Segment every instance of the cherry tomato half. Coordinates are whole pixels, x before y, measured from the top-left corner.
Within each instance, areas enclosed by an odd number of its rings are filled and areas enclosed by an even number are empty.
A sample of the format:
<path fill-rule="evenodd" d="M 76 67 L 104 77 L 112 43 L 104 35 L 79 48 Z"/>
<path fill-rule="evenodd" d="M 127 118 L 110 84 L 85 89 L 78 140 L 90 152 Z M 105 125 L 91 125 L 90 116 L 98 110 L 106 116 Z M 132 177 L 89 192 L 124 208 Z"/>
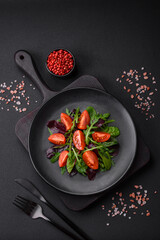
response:
<path fill-rule="evenodd" d="M 65 144 L 66 140 L 64 135 L 60 133 L 57 133 L 50 135 L 48 139 L 49 141 L 57 145 L 60 145 Z"/>
<path fill-rule="evenodd" d="M 95 132 L 92 134 L 92 138 L 97 142 L 104 142 L 108 141 L 111 135 L 109 133 L 103 132 Z"/>
<path fill-rule="evenodd" d="M 61 167 L 65 166 L 67 162 L 68 154 L 70 152 L 66 151 L 62 151 L 60 154 L 58 164 L 59 162 L 59 167 Z"/>
<path fill-rule="evenodd" d="M 85 146 L 85 137 L 83 132 L 79 130 L 76 130 L 73 135 L 73 142 L 75 146 L 78 150 L 84 150 Z"/>
<path fill-rule="evenodd" d="M 84 110 L 80 116 L 78 126 L 77 124 L 78 129 L 82 129 L 83 130 L 87 128 L 87 126 L 90 122 L 90 118 L 89 114 L 87 110 L 85 110 L 85 112 Z"/>
<path fill-rule="evenodd" d="M 71 129 L 73 122 L 72 124 L 72 119 L 66 114 L 65 113 L 61 113 L 60 119 L 61 117 L 61 122 L 65 125 L 66 129 L 66 131 L 67 131 Z"/>
<path fill-rule="evenodd" d="M 87 151 L 83 153 L 82 157 L 87 166 L 88 166 L 92 169 L 96 169 L 94 170 L 98 169 L 99 165 L 98 158 L 96 154 L 92 151 Z"/>

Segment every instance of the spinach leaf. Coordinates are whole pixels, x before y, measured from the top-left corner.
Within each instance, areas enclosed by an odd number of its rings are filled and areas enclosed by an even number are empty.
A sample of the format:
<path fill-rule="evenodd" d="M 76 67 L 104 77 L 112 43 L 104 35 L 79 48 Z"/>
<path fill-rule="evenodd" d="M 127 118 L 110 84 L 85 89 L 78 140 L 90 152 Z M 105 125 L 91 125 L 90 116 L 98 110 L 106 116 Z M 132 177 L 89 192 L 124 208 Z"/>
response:
<path fill-rule="evenodd" d="M 88 111 L 88 112 L 90 116 L 90 120 L 92 123 L 94 119 L 96 114 L 96 111 L 93 107 L 89 106 L 89 108 L 88 106 L 86 110 Z"/>
<path fill-rule="evenodd" d="M 110 126 L 109 128 L 108 126 L 108 131 L 106 132 L 111 133 L 109 134 L 113 137 L 116 137 L 120 135 L 120 131 L 118 127 Z"/>
<path fill-rule="evenodd" d="M 111 157 L 110 155 L 106 150 L 105 154 L 99 151 L 99 154 L 102 160 L 103 160 L 103 164 L 104 164 L 106 170 L 109 170 L 111 168 L 112 164 Z"/>
<path fill-rule="evenodd" d="M 71 172 L 75 164 L 75 157 L 72 152 L 70 152 L 68 153 L 67 166 L 66 164 L 68 173 L 72 173 Z"/>
<path fill-rule="evenodd" d="M 59 152 L 55 153 L 54 156 L 49 160 L 53 163 L 55 162 L 59 159 L 60 153 Z"/>

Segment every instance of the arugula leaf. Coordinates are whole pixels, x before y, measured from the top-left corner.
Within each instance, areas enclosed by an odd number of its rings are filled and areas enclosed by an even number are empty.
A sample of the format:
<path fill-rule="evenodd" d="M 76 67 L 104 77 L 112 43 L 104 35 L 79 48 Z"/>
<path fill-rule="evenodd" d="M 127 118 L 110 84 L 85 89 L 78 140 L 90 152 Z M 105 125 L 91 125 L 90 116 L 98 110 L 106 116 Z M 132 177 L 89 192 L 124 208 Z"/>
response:
<path fill-rule="evenodd" d="M 110 114 L 111 113 L 105 113 L 100 117 L 104 120 L 105 120 L 109 118 Z"/>
<path fill-rule="evenodd" d="M 91 107 L 89 107 L 86 109 L 88 112 L 90 116 L 90 126 L 87 126 L 87 129 L 84 131 L 85 135 L 85 139 L 87 146 L 89 143 L 89 137 L 92 133 L 92 131 L 90 130 L 95 129 L 99 127 L 94 126 L 98 121 L 101 117 L 102 116 L 101 114 L 97 114 L 95 109 L 94 108 L 90 106 Z"/>
<path fill-rule="evenodd" d="M 72 132 L 76 126 L 76 123 L 78 123 L 79 115 L 80 115 L 79 112 L 80 111 L 79 106 L 76 110 L 75 115 L 74 113 L 74 118 L 72 122 L 72 126 L 70 130 L 68 131 Z"/>
<path fill-rule="evenodd" d="M 118 143 L 118 142 L 115 138 L 114 140 L 106 142 L 100 143 L 106 148 L 107 148 L 111 146 L 117 145 Z"/>
<path fill-rule="evenodd" d="M 49 160 L 53 163 L 55 162 L 59 159 L 60 153 L 59 152 L 55 153 L 54 156 Z"/>
<path fill-rule="evenodd" d="M 66 171 L 66 167 L 64 166 L 65 167 L 61 167 L 61 174 L 63 175 Z"/>
<path fill-rule="evenodd" d="M 73 147 L 72 148 L 73 152 L 78 163 L 81 161 L 79 160 L 78 155 Z"/>
<path fill-rule="evenodd" d="M 50 129 L 49 127 L 48 130 L 51 136 L 53 134 L 51 130 Z"/>
<path fill-rule="evenodd" d="M 101 142 L 97 142 L 95 141 L 91 138 L 88 139 L 97 146 L 98 146 L 99 149 L 99 146 L 105 149 L 106 151 L 108 147 L 113 146 L 118 144 L 118 142 L 115 138 L 111 138 L 111 140 L 106 142 L 102 142 L 101 144 Z M 90 150 L 89 148 L 88 150 Z"/>
<path fill-rule="evenodd" d="M 83 175 L 85 176 L 86 175 L 86 171 L 88 167 L 82 159 L 78 162 L 77 161 L 75 166 L 77 171 Z"/>
<path fill-rule="evenodd" d="M 67 107 L 66 109 L 66 113 L 69 117 L 71 113 Z"/>
<path fill-rule="evenodd" d="M 108 132 L 109 128 L 107 124 L 103 125 L 100 129 L 100 131 L 107 132 Z"/>
<path fill-rule="evenodd" d="M 111 133 L 109 134 L 113 137 L 116 137 L 120 135 L 120 131 L 118 127 L 110 126 L 109 128 L 108 126 L 108 131 L 106 132 Z"/>
<path fill-rule="evenodd" d="M 99 149 L 104 147 L 102 146 L 95 146 L 97 147 L 88 148 L 84 151 L 83 152 L 83 153 L 87 151 L 91 151 L 95 149 Z"/>

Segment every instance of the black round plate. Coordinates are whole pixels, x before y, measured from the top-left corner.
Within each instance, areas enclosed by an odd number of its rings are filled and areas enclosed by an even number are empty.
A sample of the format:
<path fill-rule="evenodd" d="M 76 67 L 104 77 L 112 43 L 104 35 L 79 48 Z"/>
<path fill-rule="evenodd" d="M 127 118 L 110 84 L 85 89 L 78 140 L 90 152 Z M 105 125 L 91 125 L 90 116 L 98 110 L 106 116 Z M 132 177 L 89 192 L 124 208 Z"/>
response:
<path fill-rule="evenodd" d="M 77 195 L 88 195 L 101 192 L 114 186 L 126 173 L 129 169 L 134 159 L 136 151 L 136 133 L 134 124 L 128 112 L 118 100 L 111 95 L 103 91 L 89 88 L 78 88 L 62 92 L 54 97 L 44 104 L 37 114 L 32 124 L 29 139 L 29 153 L 33 164 L 36 170 L 46 182 L 57 189 L 66 193 Z M 61 112 L 65 112 L 66 107 L 71 110 L 74 108 L 80 107 L 81 112 L 89 106 L 93 106 L 98 113 L 111 113 L 111 119 L 115 119 L 114 125 L 120 128 L 120 135 L 118 138 L 120 145 L 120 150 L 118 155 L 114 159 L 116 164 L 109 171 L 103 172 L 98 172 L 94 181 L 87 180 L 89 178 L 78 174 L 73 177 L 68 176 L 68 174 L 61 175 L 61 172 L 57 162 L 52 164 L 46 157 L 46 151 L 51 145 L 48 140 L 49 134 L 46 124 L 49 120 L 59 119 Z"/>

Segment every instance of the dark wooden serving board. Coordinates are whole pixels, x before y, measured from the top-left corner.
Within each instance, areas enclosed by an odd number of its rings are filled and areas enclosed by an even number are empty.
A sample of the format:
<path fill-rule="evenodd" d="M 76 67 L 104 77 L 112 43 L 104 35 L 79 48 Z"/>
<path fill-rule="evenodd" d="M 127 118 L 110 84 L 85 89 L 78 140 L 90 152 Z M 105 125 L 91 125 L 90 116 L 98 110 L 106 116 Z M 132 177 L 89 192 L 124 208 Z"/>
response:
<path fill-rule="evenodd" d="M 38 74 L 33 66 L 33 62 L 30 54 L 25 51 L 18 51 L 15 55 L 15 60 L 18 66 L 26 73 L 30 76 L 41 92 L 43 96 L 43 100 L 41 105 L 36 108 L 36 109 L 29 113 L 18 121 L 15 128 L 15 132 L 17 136 L 23 145 L 28 152 L 28 141 L 30 128 L 33 120 L 36 114 L 43 104 L 50 99 L 55 96 L 59 92 L 55 92 L 48 89 L 40 78 L 39 74 Z M 77 196 L 64 193 L 57 190 L 58 195 L 67 207 L 71 209 L 76 211 L 81 210 L 85 208 L 105 194 L 106 194 L 106 191 L 95 195 L 83 196 Z M 132 166 L 127 174 L 122 180 L 124 180 L 136 172 L 145 165 L 147 164 L 150 158 L 150 154 L 149 150 L 139 135 L 138 136 L 137 146 L 137 150 L 133 165 Z M 98 89 L 105 91 L 105 90 L 98 80 L 94 77 L 89 75 L 83 75 L 66 87 L 61 91 L 68 90 L 73 88 L 86 87 Z"/>

